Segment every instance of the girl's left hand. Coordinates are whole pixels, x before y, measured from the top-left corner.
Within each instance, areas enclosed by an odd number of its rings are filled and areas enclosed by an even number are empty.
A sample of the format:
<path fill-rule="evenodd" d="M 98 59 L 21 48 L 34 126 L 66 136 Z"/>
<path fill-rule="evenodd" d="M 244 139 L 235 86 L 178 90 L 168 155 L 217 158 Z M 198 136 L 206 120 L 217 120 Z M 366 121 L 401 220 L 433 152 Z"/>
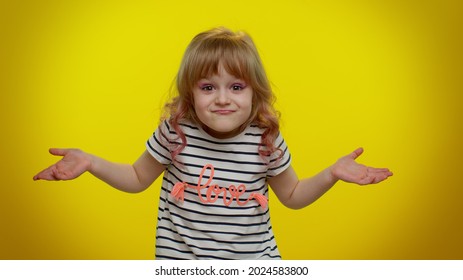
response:
<path fill-rule="evenodd" d="M 373 184 L 378 183 L 386 179 L 394 174 L 387 168 L 377 168 L 369 167 L 358 163 L 354 160 L 357 158 L 363 153 L 363 148 L 359 148 L 353 152 L 339 159 L 332 167 L 331 173 L 334 178 L 347 182 L 351 183 L 355 183 L 361 185 Z"/>

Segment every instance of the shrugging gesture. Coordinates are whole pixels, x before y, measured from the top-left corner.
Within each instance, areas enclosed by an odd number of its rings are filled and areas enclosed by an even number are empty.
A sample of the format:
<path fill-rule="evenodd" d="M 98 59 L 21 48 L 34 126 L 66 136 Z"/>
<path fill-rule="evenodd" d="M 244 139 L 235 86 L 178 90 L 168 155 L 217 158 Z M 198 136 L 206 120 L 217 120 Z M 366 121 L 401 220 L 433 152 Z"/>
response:
<path fill-rule="evenodd" d="M 359 148 L 351 153 L 338 159 L 334 164 L 312 177 L 299 180 L 297 174 L 291 166 L 276 177 L 269 178 L 268 182 L 279 199 L 285 206 L 296 209 L 302 208 L 307 206 L 315 201 L 331 188 L 336 182 L 340 180 L 351 183 L 362 185 L 378 183 L 388 178 L 392 173 L 386 168 L 375 168 L 366 166 L 355 161 L 363 152 L 363 148 Z"/>
<path fill-rule="evenodd" d="M 53 181 L 74 179 L 87 172 L 117 189 L 132 193 L 140 192 L 146 189 L 161 175 L 156 233 L 156 259 L 282 259 L 272 229 L 270 213 L 266 208 L 269 193 L 267 185 L 271 187 L 278 198 L 285 206 L 292 208 L 302 208 L 314 202 L 340 180 L 361 185 L 379 183 L 393 174 L 387 169 L 368 167 L 355 161 L 363 152 L 362 147 L 341 158 L 314 176 L 300 180 L 291 165 L 291 156 L 279 128 L 279 114 L 272 105 L 275 97 L 256 47 L 246 32 L 235 32 L 222 27 L 203 32 L 194 37 L 187 47 L 180 66 L 173 89 L 176 95 L 165 105 L 163 115 L 158 127 L 145 143 L 146 148 L 138 159 L 132 164 L 116 163 L 77 149 L 49 149 L 50 154 L 62 157 L 54 164 L 35 175 L 33 180 L 48 180 Z"/>

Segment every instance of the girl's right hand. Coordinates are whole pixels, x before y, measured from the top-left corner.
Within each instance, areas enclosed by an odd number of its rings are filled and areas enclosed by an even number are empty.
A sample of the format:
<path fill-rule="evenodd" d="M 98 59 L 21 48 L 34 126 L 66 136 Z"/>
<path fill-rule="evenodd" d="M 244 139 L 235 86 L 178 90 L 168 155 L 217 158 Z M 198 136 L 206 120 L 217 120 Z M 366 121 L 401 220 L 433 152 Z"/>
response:
<path fill-rule="evenodd" d="M 53 165 L 42 171 L 33 177 L 33 180 L 51 180 L 49 181 L 58 180 L 69 180 L 74 179 L 78 177 L 82 174 L 90 169 L 91 164 L 91 160 L 90 155 L 78 149 L 62 149 L 52 148 L 49 151 L 52 155 L 64 157 L 59 161 Z"/>

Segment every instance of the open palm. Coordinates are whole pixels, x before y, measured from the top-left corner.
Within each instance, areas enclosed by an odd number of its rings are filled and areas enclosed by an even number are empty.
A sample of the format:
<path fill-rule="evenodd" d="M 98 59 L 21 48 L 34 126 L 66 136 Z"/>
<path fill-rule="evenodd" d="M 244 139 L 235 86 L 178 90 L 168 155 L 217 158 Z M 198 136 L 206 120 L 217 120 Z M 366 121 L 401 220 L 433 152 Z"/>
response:
<path fill-rule="evenodd" d="M 78 177 L 89 169 L 90 163 L 85 153 L 80 150 L 76 149 L 59 149 L 53 148 L 49 150 L 50 154 L 57 156 L 62 156 L 63 158 L 56 163 L 52 165 L 46 169 L 40 172 L 32 178 L 35 180 L 70 180 Z"/>
<path fill-rule="evenodd" d="M 387 168 L 375 168 L 366 166 L 362 164 L 357 163 L 355 160 L 363 153 L 363 149 L 359 148 L 350 154 L 339 159 L 334 165 L 332 170 L 332 174 L 337 178 L 343 181 L 351 183 L 355 183 L 361 185 L 373 184 L 378 183 L 384 180 L 393 175 Z"/>

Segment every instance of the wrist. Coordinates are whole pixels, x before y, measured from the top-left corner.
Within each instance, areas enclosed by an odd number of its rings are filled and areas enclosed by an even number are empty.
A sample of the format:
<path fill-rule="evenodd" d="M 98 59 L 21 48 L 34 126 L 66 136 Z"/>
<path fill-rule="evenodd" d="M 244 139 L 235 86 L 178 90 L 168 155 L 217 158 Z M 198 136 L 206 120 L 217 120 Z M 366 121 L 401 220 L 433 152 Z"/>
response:
<path fill-rule="evenodd" d="M 86 171 L 90 172 L 90 173 L 94 174 L 96 167 L 96 158 L 94 155 L 81 151 L 85 162 L 86 162 Z"/>
<path fill-rule="evenodd" d="M 332 165 L 326 169 L 327 173 L 327 178 L 328 182 L 330 182 L 333 186 L 338 180 L 339 182 L 339 178 L 336 174 L 335 167 L 336 166 Z"/>

